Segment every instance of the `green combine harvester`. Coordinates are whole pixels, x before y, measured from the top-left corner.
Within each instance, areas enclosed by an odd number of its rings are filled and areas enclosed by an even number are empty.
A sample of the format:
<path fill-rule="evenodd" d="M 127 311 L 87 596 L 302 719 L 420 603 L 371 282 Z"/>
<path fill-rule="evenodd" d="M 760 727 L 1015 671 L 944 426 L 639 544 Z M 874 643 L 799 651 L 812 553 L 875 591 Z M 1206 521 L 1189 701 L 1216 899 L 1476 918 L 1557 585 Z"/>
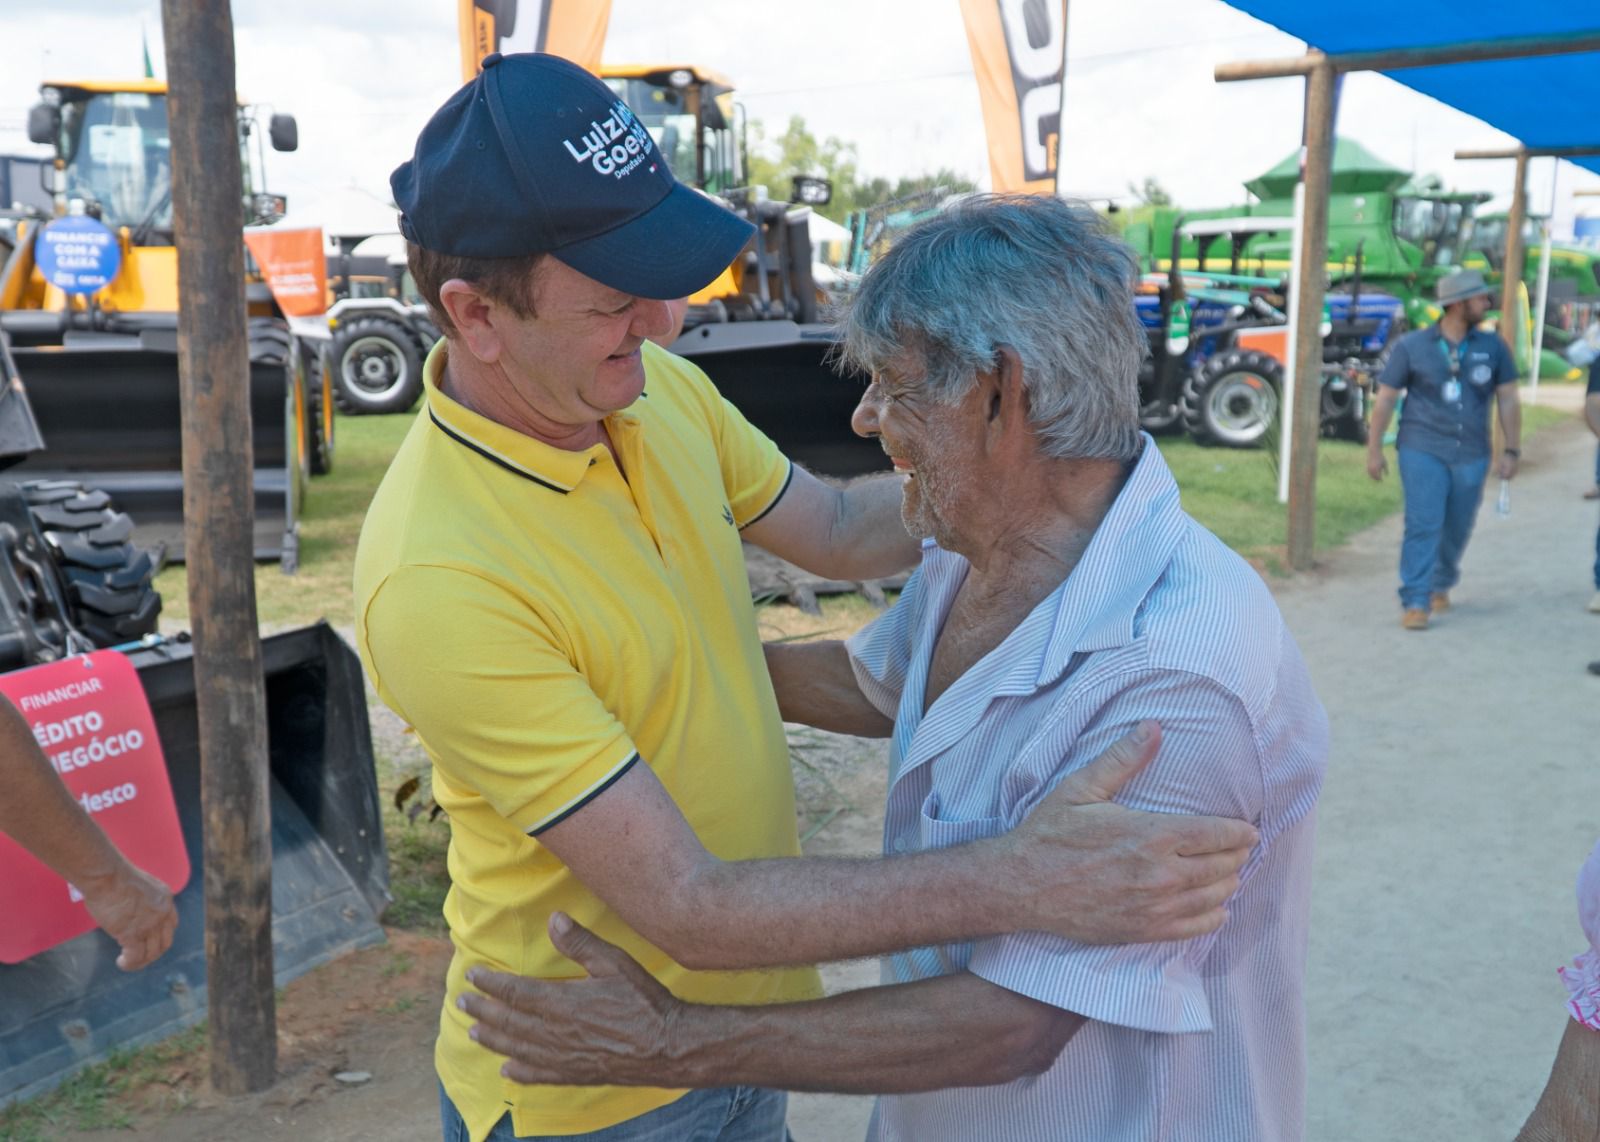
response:
<path fill-rule="evenodd" d="M 1440 313 L 1433 301 L 1438 280 L 1455 269 L 1476 264 L 1494 280 L 1499 276 L 1491 259 L 1487 265 L 1481 244 L 1494 236 L 1474 238 L 1477 211 L 1490 193 L 1447 191 L 1436 176 L 1418 177 L 1379 158 L 1351 139 L 1338 139 L 1335 145 L 1328 208 L 1327 270 L 1330 287 L 1351 281 L 1359 261 L 1365 284 L 1403 300 L 1406 322 L 1412 329 L 1434 322 Z M 1254 200 L 1246 204 L 1198 210 L 1148 206 L 1135 211 L 1123 234 L 1149 272 L 1165 271 L 1170 265 L 1173 227 L 1178 221 L 1255 215 L 1283 217 L 1293 214 L 1293 191 L 1300 175 L 1298 151 L 1244 185 Z M 1244 247 L 1242 271 L 1280 276 L 1289 272 L 1289 234 L 1263 234 Z M 1548 325 L 1542 377 L 1566 379 L 1571 367 L 1557 353 L 1564 336 L 1558 327 Z M 1586 266 L 1592 292 L 1600 293 L 1595 252 L 1572 249 L 1585 256 L 1581 266 L 1562 258 L 1561 280 L 1576 279 Z M 1524 365 L 1530 352 L 1529 319 L 1524 309 L 1514 338 Z M 1538 271 L 1537 244 L 1531 247 L 1525 277 L 1529 297 L 1535 292 Z M 1181 269 L 1197 267 L 1195 244 L 1186 238 L 1180 245 Z M 1503 261 L 1504 227 L 1502 223 L 1497 248 Z M 1556 257 L 1552 255 L 1552 282 L 1557 281 Z M 1554 291 L 1551 306 L 1559 304 L 1563 293 Z"/>

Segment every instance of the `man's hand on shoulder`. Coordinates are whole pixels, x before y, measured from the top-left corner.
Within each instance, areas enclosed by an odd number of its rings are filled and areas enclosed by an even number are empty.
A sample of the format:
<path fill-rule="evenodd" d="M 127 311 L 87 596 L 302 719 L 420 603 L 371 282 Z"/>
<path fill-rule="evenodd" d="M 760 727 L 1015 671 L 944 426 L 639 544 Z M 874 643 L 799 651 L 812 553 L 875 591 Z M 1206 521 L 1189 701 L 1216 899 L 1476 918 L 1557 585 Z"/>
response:
<path fill-rule="evenodd" d="M 1218 929 L 1226 918 L 1224 904 L 1238 888 L 1240 872 L 1259 836 L 1246 822 L 1224 818 L 1140 812 L 1115 805 L 1110 799 L 1156 755 L 1162 734 L 1154 722 L 1145 722 L 1088 765 L 1067 776 L 1014 831 L 996 840 L 1010 873 L 999 887 L 1011 896 L 1018 922 L 1011 927 L 1052 932 L 1089 944 L 1158 942 L 1194 938 Z"/>

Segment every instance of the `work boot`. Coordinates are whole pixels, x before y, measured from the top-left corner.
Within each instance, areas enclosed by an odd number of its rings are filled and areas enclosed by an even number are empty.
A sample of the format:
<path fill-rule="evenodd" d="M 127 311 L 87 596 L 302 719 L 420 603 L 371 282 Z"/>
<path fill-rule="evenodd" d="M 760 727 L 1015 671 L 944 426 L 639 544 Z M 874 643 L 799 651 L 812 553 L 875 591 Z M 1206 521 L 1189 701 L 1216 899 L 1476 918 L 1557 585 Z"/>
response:
<path fill-rule="evenodd" d="M 1431 594 L 1429 609 L 1431 614 L 1441 614 L 1451 610 L 1451 603 L 1447 592 L 1439 591 Z"/>
<path fill-rule="evenodd" d="M 1588 672 L 1594 675 L 1600 675 L 1600 660 L 1588 662 L 1587 668 Z"/>
<path fill-rule="evenodd" d="M 1402 613 L 1401 623 L 1402 629 L 1416 631 L 1427 630 L 1429 623 L 1429 611 L 1423 608 L 1406 608 Z"/>
<path fill-rule="evenodd" d="M 1600 591 L 1597 591 L 1586 608 L 1591 613 L 1595 613 L 1600 614 Z"/>

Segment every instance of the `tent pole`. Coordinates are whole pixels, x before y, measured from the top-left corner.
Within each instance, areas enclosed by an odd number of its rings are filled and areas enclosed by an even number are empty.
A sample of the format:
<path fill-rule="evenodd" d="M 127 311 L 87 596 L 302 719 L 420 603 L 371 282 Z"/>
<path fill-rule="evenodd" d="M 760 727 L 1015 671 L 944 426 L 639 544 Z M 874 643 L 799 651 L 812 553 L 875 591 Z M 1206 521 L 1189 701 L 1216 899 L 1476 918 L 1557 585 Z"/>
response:
<path fill-rule="evenodd" d="M 1600 51 L 1600 31 L 1563 35 L 1540 35 L 1472 41 L 1412 48 L 1398 48 L 1324 56 L 1337 72 L 1364 71 L 1390 71 L 1410 68 Z M 1213 71 L 1217 82 L 1226 82 L 1308 75 L 1315 64 L 1309 53 L 1302 57 L 1274 60 L 1255 60 L 1221 64 Z"/>
<path fill-rule="evenodd" d="M 1541 255 L 1534 309 L 1533 372 L 1530 382 L 1531 388 L 1530 401 L 1536 403 L 1542 368 L 1542 356 L 1546 322 L 1546 313 L 1554 219 L 1560 170 L 1560 159 L 1552 159 L 1550 205 L 1542 229 Z"/>
<path fill-rule="evenodd" d="M 1516 337 L 1512 323 L 1515 316 L 1517 299 L 1525 268 L 1525 247 L 1523 230 L 1526 220 L 1526 179 L 1528 156 L 1526 149 L 1519 149 L 1516 155 L 1514 179 L 1508 223 L 1500 307 L 1501 316 L 1500 331 L 1509 348 L 1515 351 Z"/>
<path fill-rule="evenodd" d="M 1315 504 L 1322 366 L 1322 318 L 1326 285 L 1328 203 L 1333 143 L 1333 122 L 1336 73 L 1332 63 L 1320 53 L 1307 53 L 1311 61 L 1306 83 L 1303 238 L 1300 272 L 1293 288 L 1297 327 L 1293 348 L 1296 364 L 1296 389 L 1291 430 L 1293 437 L 1287 528 L 1287 555 L 1292 570 L 1309 570 L 1315 555 Z"/>
<path fill-rule="evenodd" d="M 263 1090 L 275 1081 L 276 1033 L 272 938 L 269 766 L 262 653 L 258 630 L 253 557 L 253 461 L 240 189 L 243 184 L 238 129 L 233 23 L 229 3 L 162 0 L 162 18 L 169 83 L 173 206 L 179 289 L 178 357 L 181 393 L 184 520 L 201 757 L 206 963 L 212 1086 L 228 1096 Z"/>
<path fill-rule="evenodd" d="M 1290 499 L 1290 479 L 1295 451 L 1293 426 L 1299 374 L 1296 354 L 1292 347 L 1296 342 L 1298 326 L 1298 308 L 1290 305 L 1286 327 L 1287 343 L 1291 348 L 1286 355 L 1284 374 L 1284 389 L 1280 420 L 1278 503 L 1287 505 Z M 1294 186 L 1292 212 L 1294 227 L 1291 241 L 1290 282 L 1298 282 L 1304 259 L 1304 225 L 1305 185 L 1303 179 Z"/>

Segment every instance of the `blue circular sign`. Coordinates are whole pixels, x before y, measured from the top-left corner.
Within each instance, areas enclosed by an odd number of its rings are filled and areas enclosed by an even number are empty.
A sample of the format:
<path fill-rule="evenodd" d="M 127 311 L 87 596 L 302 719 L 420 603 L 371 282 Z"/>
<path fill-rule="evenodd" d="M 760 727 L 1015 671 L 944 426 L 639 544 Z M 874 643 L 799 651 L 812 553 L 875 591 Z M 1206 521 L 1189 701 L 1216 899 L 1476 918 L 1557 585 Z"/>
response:
<path fill-rule="evenodd" d="M 35 248 L 36 263 L 40 272 L 50 284 L 69 294 L 90 294 L 102 289 L 114 279 L 121 267 L 122 254 L 115 234 L 101 222 L 88 216 L 73 215 L 54 219 L 39 232 Z"/>

